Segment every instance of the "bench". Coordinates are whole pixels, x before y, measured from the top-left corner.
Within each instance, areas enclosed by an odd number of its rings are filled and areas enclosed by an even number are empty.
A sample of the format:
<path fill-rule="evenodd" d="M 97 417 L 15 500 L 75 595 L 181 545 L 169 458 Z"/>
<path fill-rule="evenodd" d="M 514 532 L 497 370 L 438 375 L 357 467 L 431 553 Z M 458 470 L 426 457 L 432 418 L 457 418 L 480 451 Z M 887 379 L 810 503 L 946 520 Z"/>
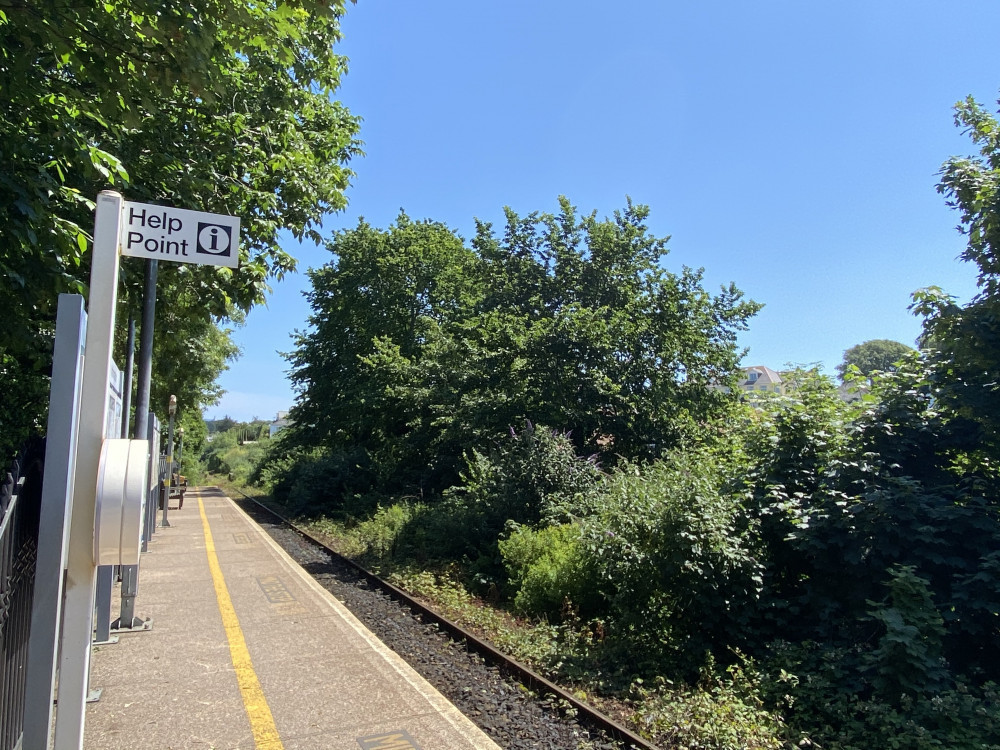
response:
<path fill-rule="evenodd" d="M 178 510 L 183 507 L 184 495 L 188 486 L 188 481 L 186 476 L 182 475 L 175 471 L 172 476 L 173 480 L 170 484 L 170 498 L 179 498 Z M 160 466 L 160 487 L 161 491 L 159 505 L 162 510 L 164 501 L 164 491 L 167 487 L 167 458 L 161 455 L 159 464 Z"/>

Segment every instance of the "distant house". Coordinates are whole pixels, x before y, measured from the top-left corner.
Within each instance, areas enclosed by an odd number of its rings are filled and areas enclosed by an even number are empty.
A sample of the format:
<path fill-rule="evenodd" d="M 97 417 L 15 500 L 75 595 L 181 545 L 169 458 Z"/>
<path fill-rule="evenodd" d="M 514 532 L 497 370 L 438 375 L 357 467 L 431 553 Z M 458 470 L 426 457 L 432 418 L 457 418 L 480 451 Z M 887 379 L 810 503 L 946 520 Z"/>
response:
<path fill-rule="evenodd" d="M 286 411 L 277 411 L 276 419 L 270 424 L 269 431 L 269 436 L 273 438 L 275 434 L 289 425 L 291 421 L 287 418 L 288 412 Z"/>
<path fill-rule="evenodd" d="M 743 367 L 743 377 L 738 383 L 738 387 L 746 393 L 766 392 L 784 395 L 786 391 L 786 386 L 779 373 L 765 366 Z"/>

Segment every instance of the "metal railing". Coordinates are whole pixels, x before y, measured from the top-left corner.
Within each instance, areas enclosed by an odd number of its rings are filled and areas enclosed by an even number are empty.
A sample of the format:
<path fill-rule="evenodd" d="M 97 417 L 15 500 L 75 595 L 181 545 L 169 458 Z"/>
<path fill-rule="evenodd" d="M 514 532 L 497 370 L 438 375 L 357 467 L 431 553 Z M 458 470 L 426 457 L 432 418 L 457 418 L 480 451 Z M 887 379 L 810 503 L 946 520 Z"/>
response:
<path fill-rule="evenodd" d="M 44 440 L 36 439 L 28 444 L 6 473 L 0 486 L 0 750 L 13 750 L 21 739 L 25 691 L 26 666 L 37 553 L 44 445 Z"/>

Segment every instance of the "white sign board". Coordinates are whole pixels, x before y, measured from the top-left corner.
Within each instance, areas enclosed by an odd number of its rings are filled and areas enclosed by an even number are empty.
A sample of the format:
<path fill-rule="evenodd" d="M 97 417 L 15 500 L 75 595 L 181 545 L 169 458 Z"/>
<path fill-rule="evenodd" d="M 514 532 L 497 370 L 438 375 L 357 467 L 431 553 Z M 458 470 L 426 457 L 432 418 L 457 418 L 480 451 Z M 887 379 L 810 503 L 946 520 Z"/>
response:
<path fill-rule="evenodd" d="M 163 206 L 124 201 L 122 215 L 121 252 L 126 256 L 186 263 L 214 265 L 237 268 L 239 260 L 240 218 Z"/>

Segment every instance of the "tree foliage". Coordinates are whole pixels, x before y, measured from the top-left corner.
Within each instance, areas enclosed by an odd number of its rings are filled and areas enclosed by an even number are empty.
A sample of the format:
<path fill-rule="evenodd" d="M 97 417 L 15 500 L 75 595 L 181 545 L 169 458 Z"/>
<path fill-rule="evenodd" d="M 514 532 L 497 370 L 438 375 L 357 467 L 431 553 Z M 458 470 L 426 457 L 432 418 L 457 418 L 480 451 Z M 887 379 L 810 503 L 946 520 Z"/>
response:
<path fill-rule="evenodd" d="M 119 188 L 129 199 L 241 216 L 243 223 L 240 270 L 212 267 L 161 268 L 159 292 L 164 299 L 186 296 L 190 304 L 183 313 L 206 324 L 261 302 L 269 279 L 292 269 L 295 260 L 276 243 L 280 229 L 315 239 L 321 215 L 344 205 L 343 191 L 350 175 L 345 163 L 357 152 L 357 120 L 331 98 L 347 63 L 332 51 L 344 6 L 341 0 L 320 3 L 213 0 L 197 4 L 155 0 L 94 2 L 43 0 L 0 7 L 0 160 L 0 232 L 6 240 L 0 251 L 0 294 L 7 324 L 0 333 L 0 361 L 6 385 L 21 408 L 5 410 L 0 428 L 5 439 L 40 419 L 57 293 L 85 291 L 90 258 L 88 247 L 94 196 L 103 188 Z M 122 298 L 133 311 L 138 306 L 142 262 L 124 260 Z M 158 329 L 157 335 L 180 335 L 180 329 Z"/>
<path fill-rule="evenodd" d="M 891 372 L 897 362 L 914 349 L 901 343 L 886 339 L 877 339 L 863 342 L 848 349 L 844 352 L 843 361 L 835 368 L 842 382 L 852 366 L 857 368 L 860 374 L 866 378 L 870 378 L 876 371 Z"/>
<path fill-rule="evenodd" d="M 992 587 L 995 545 L 1000 541 L 1000 515 L 994 500 L 998 478 L 996 470 L 985 464 L 971 465 L 965 458 L 978 447 L 964 418 L 942 408 L 933 364 L 915 356 L 903 361 L 897 372 L 878 377 L 871 394 L 856 405 L 841 405 L 832 386 L 817 389 L 802 402 L 779 406 L 773 416 L 773 437 L 753 476 L 755 504 L 762 519 L 768 561 L 766 619 L 777 626 L 776 635 L 833 641 L 861 636 L 858 629 L 873 601 L 882 600 L 894 571 L 905 567 L 929 584 L 936 605 L 946 616 L 945 651 L 953 663 L 967 666 L 987 658 L 996 647 L 983 606 L 995 596 L 976 602 L 975 586 Z"/>
<path fill-rule="evenodd" d="M 941 395 L 951 407 L 967 417 L 979 432 L 978 437 L 995 452 L 1000 448 L 1000 384 L 996 378 L 1000 361 L 1000 136 L 1000 124 L 996 117 L 970 97 L 956 106 L 955 124 L 963 128 L 980 151 L 977 156 L 951 158 L 943 165 L 938 189 L 959 212 L 960 229 L 969 239 L 961 258 L 978 267 L 978 293 L 970 303 L 963 305 L 937 287 L 923 290 L 915 296 L 914 310 L 925 316 L 925 340 L 939 364 Z"/>
<path fill-rule="evenodd" d="M 360 445 L 388 478 L 419 492 L 440 490 L 455 482 L 469 448 L 486 450 L 492 440 L 529 420 L 567 433 L 578 451 L 640 457 L 654 455 L 734 404 L 734 397 L 718 385 L 730 382 L 741 356 L 735 337 L 759 307 L 731 285 L 713 296 L 702 287 L 701 271 L 686 268 L 675 274 L 662 268 L 667 239 L 653 237 L 645 224 L 648 208 L 630 203 L 610 220 L 580 215 L 562 198 L 559 213 L 519 216 L 508 209 L 505 231 L 498 237 L 491 226 L 480 222 L 470 249 L 448 227 L 432 222 L 413 222 L 404 213 L 385 231 L 364 223 L 338 233 L 328 246 L 336 259 L 313 274 L 311 330 L 297 336 L 291 375 L 300 392 L 292 417 L 298 442 L 336 449 Z"/>
<path fill-rule="evenodd" d="M 163 413 L 171 395 L 177 395 L 178 415 L 190 414 L 200 423 L 202 409 L 217 403 L 223 392 L 216 381 L 239 354 L 239 348 L 231 341 L 229 329 L 222 328 L 210 317 L 190 314 L 190 310 L 198 304 L 194 301 L 181 298 L 173 304 L 157 305 L 153 349 L 154 375 L 151 385 L 150 405 L 154 412 Z"/>

